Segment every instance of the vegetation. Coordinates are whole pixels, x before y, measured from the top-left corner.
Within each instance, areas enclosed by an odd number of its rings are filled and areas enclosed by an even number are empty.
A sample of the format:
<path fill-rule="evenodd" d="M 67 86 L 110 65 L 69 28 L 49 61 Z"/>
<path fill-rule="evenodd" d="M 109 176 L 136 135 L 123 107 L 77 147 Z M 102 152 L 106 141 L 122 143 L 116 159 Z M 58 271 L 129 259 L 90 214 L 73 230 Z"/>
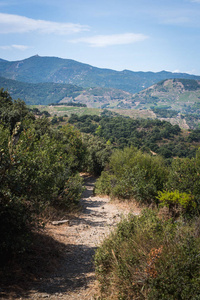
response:
<path fill-rule="evenodd" d="M 127 199 L 135 198 L 139 202 L 149 204 L 156 203 L 156 198 L 158 191 L 162 190 L 167 179 L 168 172 L 163 160 L 161 157 L 154 157 L 148 154 L 144 154 L 140 151 L 133 148 L 126 148 L 123 150 L 116 150 L 112 155 L 110 159 L 109 166 L 109 171 L 102 172 L 101 177 L 97 180 L 95 192 L 102 194 L 108 194 L 112 197 Z"/>
<path fill-rule="evenodd" d="M 64 106 L 68 106 L 83 107 L 87 107 L 87 105 L 79 102 L 63 102 L 61 103 L 51 103 L 48 105 L 57 106 L 61 105 Z"/>
<path fill-rule="evenodd" d="M 177 111 L 173 110 L 171 110 L 164 108 L 156 108 L 158 107 L 152 109 L 154 113 L 155 113 L 157 117 L 164 118 L 172 118 L 177 116 Z"/>
<path fill-rule="evenodd" d="M 96 272 L 101 288 L 103 299 L 147 299 L 151 300 L 158 299 L 184 299 L 182 300 L 191 299 L 199 299 L 200 295 L 199 285 L 200 279 L 200 258 L 199 254 L 200 248 L 200 242 L 199 219 L 189 225 L 180 220 L 175 223 L 172 218 L 166 221 L 161 219 L 151 210 L 144 210 L 140 217 L 131 215 L 119 224 L 115 232 L 105 239 L 101 246 L 96 252 L 95 258 Z"/>
<path fill-rule="evenodd" d="M 103 170 L 108 162 L 112 152 L 112 147 L 109 143 L 105 143 L 102 139 L 96 136 L 93 136 L 85 134 L 84 136 L 83 134 L 83 143 L 86 149 L 85 165 L 85 170 L 90 173 L 96 175 L 100 175 Z"/>
<path fill-rule="evenodd" d="M 102 173 L 96 184 L 96 193 L 105 194 L 122 199 L 126 199 L 148 205 L 152 208 L 144 210 L 139 217 L 131 215 L 119 224 L 116 231 L 109 236 L 96 251 L 95 258 L 96 272 L 100 285 L 103 299 L 195 299 L 199 299 L 200 295 L 199 285 L 200 281 L 200 241 L 199 220 L 200 204 L 199 183 L 200 153 L 198 149 L 195 158 L 178 158 L 173 160 L 172 164 L 167 166 L 161 157 L 148 155 L 134 148 L 126 148 L 114 151 L 106 168 Z"/>
<path fill-rule="evenodd" d="M 37 119 L 31 114 L 22 100 L 13 101 L 8 93 L 1 88 L 0 93 L 0 181 L 1 188 L 0 195 L 0 217 L 1 235 L 0 262 L 5 263 L 14 253 L 15 255 L 25 252 L 31 241 L 31 233 L 32 229 L 39 225 L 39 217 L 44 208 L 48 206 L 61 207 L 66 209 L 70 209 L 78 203 L 82 190 L 82 181 L 80 177 L 76 172 L 82 168 L 85 154 L 85 149 L 79 132 L 69 125 L 64 126 L 61 130 L 53 130 L 45 117 Z"/>
<path fill-rule="evenodd" d="M 66 97 L 70 97 L 74 98 L 74 97 L 78 96 L 83 89 L 80 87 L 71 84 L 51 83 L 46 82 L 44 83 L 38 83 L 32 84 L 34 83 L 21 82 L 1 77 L 0 78 L 0 86 L 2 86 L 8 90 L 10 94 L 13 98 L 18 99 L 16 98 L 24 99 L 27 105 L 38 105 L 40 104 L 47 105 L 50 103 L 57 103 L 62 100 Z"/>
<path fill-rule="evenodd" d="M 106 168 L 102 173 L 96 184 L 96 193 L 103 194 L 107 194 L 113 197 L 125 199 L 134 199 L 141 203 L 145 203 L 149 205 L 159 205 L 168 207 L 171 212 L 176 213 L 176 209 L 178 215 L 182 214 L 191 215 L 200 211 L 200 182 L 199 178 L 200 170 L 200 150 L 198 150 L 195 157 L 191 158 L 178 158 L 173 160 L 171 165 L 167 165 L 165 160 L 159 156 L 152 156 L 151 154 L 143 153 L 135 148 L 130 147 L 122 150 L 115 150 L 112 154 Z"/>
<path fill-rule="evenodd" d="M 191 131 L 191 139 L 196 143 L 189 143 L 190 137 L 183 135 L 179 126 L 177 125 L 172 125 L 168 122 L 164 121 L 156 120 L 135 119 L 127 117 L 120 116 L 106 109 L 100 116 L 93 116 L 89 115 L 79 116 L 75 114 L 71 115 L 68 121 L 69 123 L 74 125 L 82 132 L 89 133 L 101 137 L 107 142 L 109 141 L 113 146 L 122 149 L 128 146 L 133 146 L 144 151 L 151 153 L 153 152 L 159 154 L 168 159 L 172 159 L 174 157 L 191 157 L 195 156 L 196 150 L 200 144 L 199 131 Z"/>
<path fill-rule="evenodd" d="M 196 204 L 194 201 L 194 196 L 191 195 L 184 192 L 181 193 L 177 190 L 169 192 L 170 191 L 166 191 L 162 192 L 160 190 L 158 193 L 158 200 L 161 208 L 162 207 L 168 207 L 170 215 L 171 215 L 174 217 L 180 216 L 181 214 L 184 215 L 187 213 L 189 213 L 196 208 L 197 205 Z"/>
<path fill-rule="evenodd" d="M 149 207 L 138 216 L 131 215 L 120 223 L 115 231 L 102 244 L 96 251 L 95 259 L 96 273 L 100 283 L 103 299 L 199 299 L 200 267 L 200 233 L 199 229 L 200 195 L 200 149 L 198 149 L 200 141 L 200 130 L 184 132 L 177 126 L 161 120 L 137 120 L 121 116 L 106 109 L 101 115 L 86 115 L 80 116 L 73 114 L 69 117 L 55 116 L 49 120 L 47 110 L 42 113 L 36 108 L 29 109 L 22 100 L 13 100 L 7 91 L 0 90 L 0 218 L 1 234 L 0 261 L 1 267 L 14 257 L 27 252 L 32 241 L 32 232 L 44 224 L 41 215 L 45 208 L 53 208 L 69 211 L 78 205 L 83 188 L 79 172 L 84 171 L 100 176 L 96 183 L 95 193 L 109 195 L 113 198 L 127 199 Z M 185 85 L 193 84 L 186 81 Z"/>

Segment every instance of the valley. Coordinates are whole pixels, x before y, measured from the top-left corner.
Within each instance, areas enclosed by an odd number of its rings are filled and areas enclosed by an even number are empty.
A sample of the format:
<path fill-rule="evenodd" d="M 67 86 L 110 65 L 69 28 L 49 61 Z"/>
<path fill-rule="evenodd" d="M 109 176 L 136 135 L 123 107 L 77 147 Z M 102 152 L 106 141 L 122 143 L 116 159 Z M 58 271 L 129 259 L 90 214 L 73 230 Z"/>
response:
<path fill-rule="evenodd" d="M 159 72 L 160 73 L 147 72 L 133 72 L 125 70 L 121 72 L 105 69 L 101 69 L 70 60 L 65 60 L 53 57 L 43 57 L 35 56 L 24 60 L 16 62 L 11 62 L 0 60 L 0 80 L 0 86 L 8 90 L 11 95 L 14 99 L 23 99 L 27 105 L 39 105 L 38 108 L 49 112 L 52 116 L 56 114 L 59 116 L 75 114 L 81 115 L 86 114 L 95 114 L 99 115 L 105 109 L 110 110 L 115 113 L 135 118 L 155 118 L 168 121 L 172 124 L 176 124 L 185 129 L 198 129 L 200 122 L 200 77 L 181 73 Z M 77 105 L 80 103 L 87 107 L 65 107 L 71 102 Z M 47 107 L 50 104 L 54 104 L 54 106 Z M 59 103 L 59 107 L 55 106 Z"/>

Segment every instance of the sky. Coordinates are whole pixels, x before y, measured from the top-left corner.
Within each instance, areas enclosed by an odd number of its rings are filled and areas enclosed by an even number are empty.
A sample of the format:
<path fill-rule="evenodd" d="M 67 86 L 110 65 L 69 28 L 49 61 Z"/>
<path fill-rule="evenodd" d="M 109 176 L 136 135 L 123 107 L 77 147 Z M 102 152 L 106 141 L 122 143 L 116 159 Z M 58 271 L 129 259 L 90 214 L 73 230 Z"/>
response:
<path fill-rule="evenodd" d="M 181 72 L 200 75 L 200 0 L 73 0 L 0 0 L 0 58 L 10 61 L 22 60 L 34 55 L 45 56 L 53 56 L 62 58 L 71 59 L 97 67 L 117 70 L 148 71 L 158 72 L 164 70 L 174 72 Z"/>

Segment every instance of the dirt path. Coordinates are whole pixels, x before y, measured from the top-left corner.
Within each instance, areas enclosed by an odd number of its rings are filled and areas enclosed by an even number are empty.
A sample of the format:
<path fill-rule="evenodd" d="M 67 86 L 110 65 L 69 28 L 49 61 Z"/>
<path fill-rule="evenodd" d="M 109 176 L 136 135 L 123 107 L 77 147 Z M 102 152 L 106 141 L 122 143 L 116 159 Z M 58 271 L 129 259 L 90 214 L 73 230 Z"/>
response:
<path fill-rule="evenodd" d="M 81 202 L 82 208 L 81 212 L 70 220 L 68 225 L 61 225 L 57 227 L 50 225 L 48 227 L 54 238 L 66 245 L 66 252 L 62 266 L 57 272 L 46 278 L 42 278 L 29 293 L 26 299 L 41 299 L 45 298 L 54 299 L 96 299 L 95 295 L 97 292 L 97 284 L 95 278 L 93 259 L 94 254 L 97 247 L 120 220 L 124 214 L 126 215 L 131 211 L 136 214 L 139 214 L 139 210 L 131 208 L 127 205 L 118 203 L 119 204 L 110 203 L 110 199 L 107 197 L 103 197 L 93 196 L 93 192 L 95 179 L 91 177 L 86 177 L 85 180 L 86 189 L 82 197 Z"/>

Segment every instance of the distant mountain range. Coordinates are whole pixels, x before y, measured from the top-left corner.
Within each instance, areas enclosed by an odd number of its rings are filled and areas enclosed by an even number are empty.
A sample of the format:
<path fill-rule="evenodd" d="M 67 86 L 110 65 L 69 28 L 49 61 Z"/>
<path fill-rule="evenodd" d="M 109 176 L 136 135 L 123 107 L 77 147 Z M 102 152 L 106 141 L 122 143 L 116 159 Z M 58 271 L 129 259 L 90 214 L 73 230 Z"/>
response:
<path fill-rule="evenodd" d="M 200 124 L 200 80 L 188 79 L 181 78 L 167 79 L 160 81 L 137 93 L 133 94 L 125 91 L 112 88 L 100 87 L 92 87 L 84 88 L 76 85 L 50 82 L 34 83 L 23 82 L 2 77 L 0 77 L 0 88 L 2 87 L 8 91 L 14 100 L 20 98 L 30 105 L 47 105 L 51 103 L 79 102 L 85 104 L 89 107 L 98 108 L 119 109 L 123 110 L 123 114 L 128 109 L 134 109 L 141 113 L 141 118 L 146 116 L 142 112 L 147 112 L 149 117 L 156 117 L 160 119 L 164 119 L 169 121 L 173 124 L 178 124 L 184 128 L 199 128 Z M 7 64 L 6 61 L 0 60 L 0 66 L 2 62 Z"/>
<path fill-rule="evenodd" d="M 183 73 L 174 73 L 163 71 L 155 73 L 153 72 L 135 72 L 127 70 L 119 71 L 108 69 L 103 69 L 95 67 L 72 60 L 68 59 L 63 59 L 55 57 L 41 57 L 37 55 L 27 59 L 12 62 L 0 59 L 0 76 L 10 79 L 30 83 L 43 83 L 48 82 L 70 84 L 79 86 L 84 88 L 91 87 L 99 87 L 120 89 L 130 93 L 136 93 L 162 80 L 174 78 L 193 79 L 200 80 L 200 76 L 191 75 Z"/>

